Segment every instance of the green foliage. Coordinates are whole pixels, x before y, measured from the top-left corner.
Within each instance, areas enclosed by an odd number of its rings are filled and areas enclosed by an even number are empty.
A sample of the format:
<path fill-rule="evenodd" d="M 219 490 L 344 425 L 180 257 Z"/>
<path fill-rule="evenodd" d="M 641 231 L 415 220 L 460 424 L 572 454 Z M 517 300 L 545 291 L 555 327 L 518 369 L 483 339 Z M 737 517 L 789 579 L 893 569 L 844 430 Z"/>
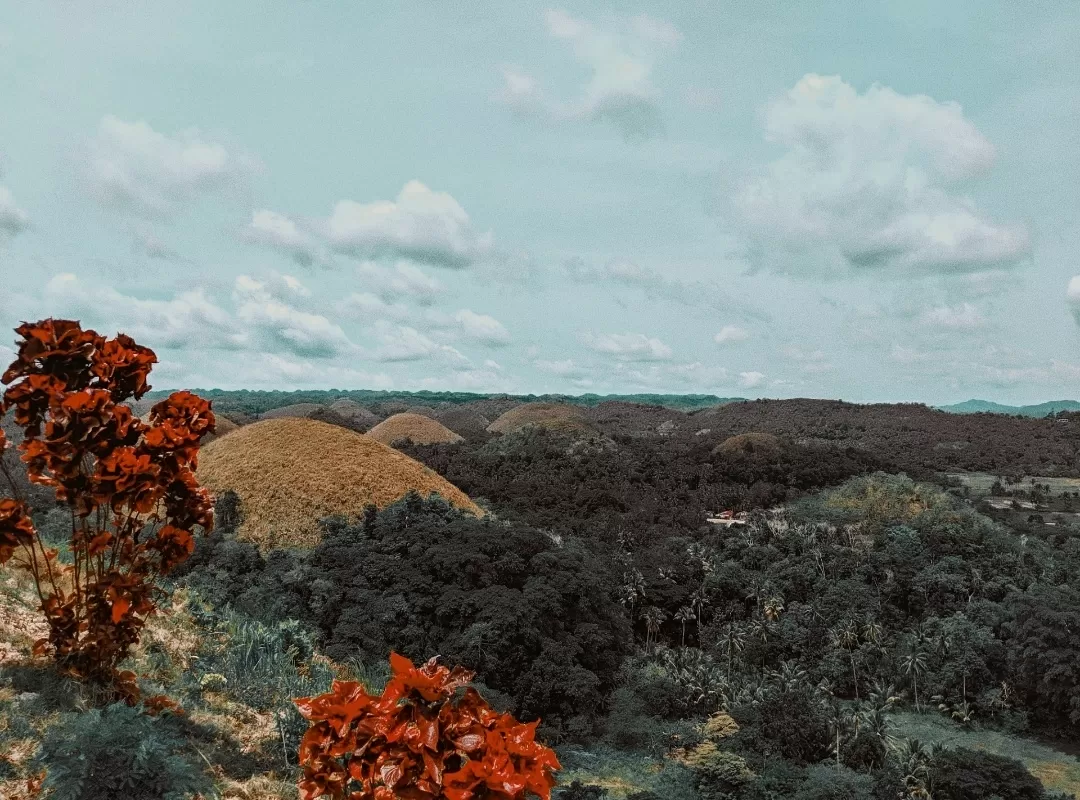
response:
<path fill-rule="evenodd" d="M 229 609 L 216 618 L 198 654 L 197 667 L 189 674 L 189 685 L 198 692 L 216 691 L 258 709 L 272 712 L 282 741 L 282 756 L 286 766 L 295 765 L 295 754 L 308 724 L 298 713 L 292 700 L 297 697 L 315 695 L 329 690 L 334 674 L 326 662 L 314 658 L 314 638 L 297 622 L 289 619 L 270 626 Z M 202 615 L 209 615 L 204 607 Z"/>
<path fill-rule="evenodd" d="M 554 800 L 603 800 L 608 794 L 605 788 L 596 785 L 584 784 L 575 779 L 571 784 L 563 788 L 556 790 L 553 794 Z"/>
<path fill-rule="evenodd" d="M 805 781 L 792 796 L 792 800 L 872 800 L 872 781 L 868 775 L 861 775 L 842 767 L 816 765 L 807 769 Z"/>
<path fill-rule="evenodd" d="M 212 783 L 195 765 L 189 753 L 185 752 L 185 742 L 166 718 L 150 717 L 133 707 L 117 704 L 76 714 L 66 714 L 48 729 L 37 758 L 47 774 L 44 786 L 51 791 L 54 800 L 187 800 L 197 793 L 212 792 Z"/>
<path fill-rule="evenodd" d="M 766 691 L 759 701 L 734 706 L 731 713 L 741 728 L 735 738 L 744 750 L 769 756 L 776 755 L 799 765 L 813 764 L 827 755 L 831 738 L 826 711 L 810 686 L 800 682 L 783 691 Z"/>
<path fill-rule="evenodd" d="M 1040 800 L 1046 796 L 1041 783 L 1017 760 L 989 753 L 962 748 L 937 750 L 933 756 L 930 769 L 934 800 L 989 800 L 994 797 L 1003 800 Z"/>

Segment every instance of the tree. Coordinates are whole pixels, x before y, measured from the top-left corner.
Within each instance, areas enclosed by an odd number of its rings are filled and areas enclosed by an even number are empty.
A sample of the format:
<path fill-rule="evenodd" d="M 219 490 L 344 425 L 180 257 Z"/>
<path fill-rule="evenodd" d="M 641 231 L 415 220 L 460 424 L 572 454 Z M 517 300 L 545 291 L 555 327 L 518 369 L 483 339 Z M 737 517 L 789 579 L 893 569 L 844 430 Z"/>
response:
<path fill-rule="evenodd" d="M 674 619 L 681 623 L 681 647 L 685 649 L 685 642 L 686 622 L 695 620 L 696 616 L 692 608 L 688 606 L 684 606 L 679 608 L 674 615 Z"/>
<path fill-rule="evenodd" d="M 1018 760 L 985 752 L 962 748 L 937 750 L 930 761 L 930 771 L 934 800 L 989 800 L 994 797 L 1003 800 L 1041 800 L 1045 795 L 1042 785 Z"/>
<path fill-rule="evenodd" d="M 848 620 L 830 631 L 830 641 L 835 648 L 845 650 L 849 657 L 854 685 L 855 699 L 859 701 L 858 675 L 857 674 L 854 653 L 859 644 L 859 631 L 854 621 Z"/>
<path fill-rule="evenodd" d="M 917 712 L 921 710 L 919 703 L 918 686 L 918 677 L 927 670 L 927 653 L 919 636 L 915 635 L 910 638 L 908 649 L 901 659 L 901 667 L 905 674 L 909 676 L 913 683 L 915 705 Z"/>
<path fill-rule="evenodd" d="M 214 431 L 214 416 L 207 401 L 187 392 L 177 392 L 152 407 L 148 424 L 137 419 L 124 401 L 142 397 L 150 388 L 146 380 L 157 356 L 123 334 L 108 340 L 74 321 L 49 319 L 20 325 L 17 357 L 0 379 L 7 387 L 0 402 L 0 416 L 11 409 L 25 436 L 21 448 L 30 481 L 55 489 L 56 499 L 70 510 L 70 563 L 61 563 L 57 550 L 46 545 L 35 530 L 27 503 L 19 498 L 0 499 L 0 564 L 10 562 L 31 574 L 50 634 L 35 645 L 35 652 L 51 654 L 66 673 L 101 684 L 112 683 L 120 695 L 131 702 L 138 694 L 134 674 L 116 672 L 156 605 L 159 592 L 154 583 L 191 555 L 195 530 L 212 528 L 213 510 L 209 494 L 199 486 L 194 473 L 200 437 Z M 0 451 L 7 443 L 0 433 Z"/>
<path fill-rule="evenodd" d="M 745 636 L 741 628 L 737 627 L 732 623 L 728 623 L 720 637 L 719 641 L 719 645 L 725 654 L 727 663 L 727 672 L 726 677 L 729 684 L 731 679 L 731 672 L 734 658 L 736 653 L 741 653 L 745 644 Z"/>
<path fill-rule="evenodd" d="M 650 606 L 643 611 L 642 618 L 646 626 L 647 637 L 646 642 L 646 652 L 651 652 L 651 643 L 655 641 L 663 623 L 666 619 L 666 614 L 659 608 L 655 606 Z"/>
<path fill-rule="evenodd" d="M 360 683 L 336 681 L 328 693 L 295 701 L 300 713 L 312 723 L 300 745 L 300 760 L 304 772 L 299 782 L 302 800 L 368 797 L 379 800 L 407 797 L 416 800 L 523 800 L 528 792 L 548 800 L 555 783 L 554 772 L 561 767 L 553 751 L 534 740 L 536 724 L 521 724 L 510 715 L 495 712 L 473 687 L 465 688 L 474 675 L 459 667 L 452 670 L 431 660 L 419 668 L 403 656 L 391 654 L 392 677 L 380 696 L 369 695 Z"/>

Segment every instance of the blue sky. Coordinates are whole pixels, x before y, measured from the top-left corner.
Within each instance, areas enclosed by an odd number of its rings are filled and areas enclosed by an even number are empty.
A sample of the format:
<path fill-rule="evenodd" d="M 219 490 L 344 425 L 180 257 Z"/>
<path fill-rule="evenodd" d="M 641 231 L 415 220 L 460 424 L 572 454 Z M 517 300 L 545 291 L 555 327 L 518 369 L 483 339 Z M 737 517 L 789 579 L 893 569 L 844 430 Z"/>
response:
<path fill-rule="evenodd" d="M 124 330 L 158 350 L 157 387 L 445 389 L 522 392 L 661 392 L 943 403 L 979 396 L 1011 403 L 1080 396 L 1080 158 L 1080 6 L 1067 2 L 844 3 L 696 2 L 638 4 L 262 2 L 43 2 L 3 5 L 0 29 L 0 327 L 47 315 L 77 317 L 105 332 Z"/>

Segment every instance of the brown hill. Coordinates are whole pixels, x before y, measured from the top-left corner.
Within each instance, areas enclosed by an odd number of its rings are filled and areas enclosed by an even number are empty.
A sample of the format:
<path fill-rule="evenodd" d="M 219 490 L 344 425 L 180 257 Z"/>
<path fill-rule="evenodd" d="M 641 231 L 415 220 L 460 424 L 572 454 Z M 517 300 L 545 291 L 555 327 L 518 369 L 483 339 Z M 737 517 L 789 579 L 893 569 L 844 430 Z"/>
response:
<path fill-rule="evenodd" d="M 384 444 L 391 445 L 395 442 L 407 440 L 415 444 L 454 443 L 464 441 L 462 437 L 435 420 L 423 415 L 412 413 L 400 413 L 392 416 L 372 428 L 366 435 Z"/>
<path fill-rule="evenodd" d="M 756 432 L 749 432 L 729 437 L 714 448 L 713 453 L 726 454 L 745 454 L 756 453 L 760 455 L 780 452 L 781 446 L 780 440 L 772 434 Z"/>
<path fill-rule="evenodd" d="M 531 425 L 558 432 L 579 434 L 595 432 L 582 408 L 568 404 L 538 402 L 521 405 L 502 414 L 487 428 L 488 432 L 505 434 L 514 432 Z"/>
<path fill-rule="evenodd" d="M 357 519 L 369 503 L 382 508 L 414 490 L 424 496 L 437 493 L 455 506 L 479 515 L 483 513 L 465 494 L 423 465 L 369 437 L 329 424 L 301 418 L 287 418 L 257 422 L 211 443 L 200 451 L 198 479 L 216 493 L 232 490 L 240 497 L 243 520 L 237 535 L 264 548 L 309 546 L 319 541 L 318 519 L 335 514 Z"/>
<path fill-rule="evenodd" d="M 226 435 L 240 429 L 241 426 L 237 424 L 230 419 L 220 415 L 215 415 L 215 427 L 216 431 L 214 435 L 204 438 L 201 443 L 204 446 L 209 443 Z"/>
<path fill-rule="evenodd" d="M 342 398 L 331 403 L 328 408 L 343 418 L 349 427 L 360 432 L 365 432 L 379 422 L 379 417 L 370 410 L 350 398 Z"/>
<path fill-rule="evenodd" d="M 491 423 L 490 419 L 471 407 L 465 406 L 454 406 L 438 411 L 435 418 L 442 424 L 451 430 L 466 438 L 471 438 L 483 435 Z"/>
<path fill-rule="evenodd" d="M 298 403 L 271 409 L 260 414 L 260 419 L 274 419 L 290 417 L 296 417 L 307 418 L 325 408 L 326 407 L 315 403 Z"/>

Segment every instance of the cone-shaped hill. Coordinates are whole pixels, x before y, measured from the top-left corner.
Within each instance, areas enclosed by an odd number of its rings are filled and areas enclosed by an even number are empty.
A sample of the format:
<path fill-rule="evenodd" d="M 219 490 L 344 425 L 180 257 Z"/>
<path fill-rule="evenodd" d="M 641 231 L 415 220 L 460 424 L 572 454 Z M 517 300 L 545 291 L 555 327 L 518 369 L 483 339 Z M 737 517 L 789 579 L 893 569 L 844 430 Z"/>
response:
<path fill-rule="evenodd" d="M 452 431 L 434 419 L 416 413 L 400 413 L 392 416 L 372 428 L 366 435 L 386 445 L 391 445 L 395 442 L 407 440 L 415 444 L 454 443 L 463 441 L 463 437 Z"/>
<path fill-rule="evenodd" d="M 750 432 L 729 437 L 722 442 L 713 449 L 713 453 L 726 455 L 745 454 L 773 455 L 779 452 L 782 446 L 779 438 L 772 434 L 757 432 Z"/>
<path fill-rule="evenodd" d="M 339 415 L 348 422 L 348 427 L 361 432 L 365 432 L 379 422 L 379 417 L 371 411 L 350 398 L 342 398 L 330 404 L 329 409 Z"/>
<path fill-rule="evenodd" d="M 483 512 L 461 491 L 423 465 L 377 441 L 344 428 L 314 420 L 293 417 L 262 421 L 244 427 L 200 449 L 198 480 L 217 494 L 231 489 L 239 496 L 243 520 L 237 537 L 257 543 L 261 548 L 311 546 L 319 540 L 318 519 L 337 514 L 356 520 L 369 503 L 383 508 L 414 490 L 424 497 L 436 493 L 457 507 L 481 516 Z"/>
<path fill-rule="evenodd" d="M 486 429 L 490 432 L 504 434 L 515 432 L 531 425 L 562 433 L 577 434 L 591 434 L 596 432 L 590 424 L 585 413 L 580 407 L 563 403 L 548 403 L 538 402 L 524 404 L 511 409 L 500 416 Z"/>

